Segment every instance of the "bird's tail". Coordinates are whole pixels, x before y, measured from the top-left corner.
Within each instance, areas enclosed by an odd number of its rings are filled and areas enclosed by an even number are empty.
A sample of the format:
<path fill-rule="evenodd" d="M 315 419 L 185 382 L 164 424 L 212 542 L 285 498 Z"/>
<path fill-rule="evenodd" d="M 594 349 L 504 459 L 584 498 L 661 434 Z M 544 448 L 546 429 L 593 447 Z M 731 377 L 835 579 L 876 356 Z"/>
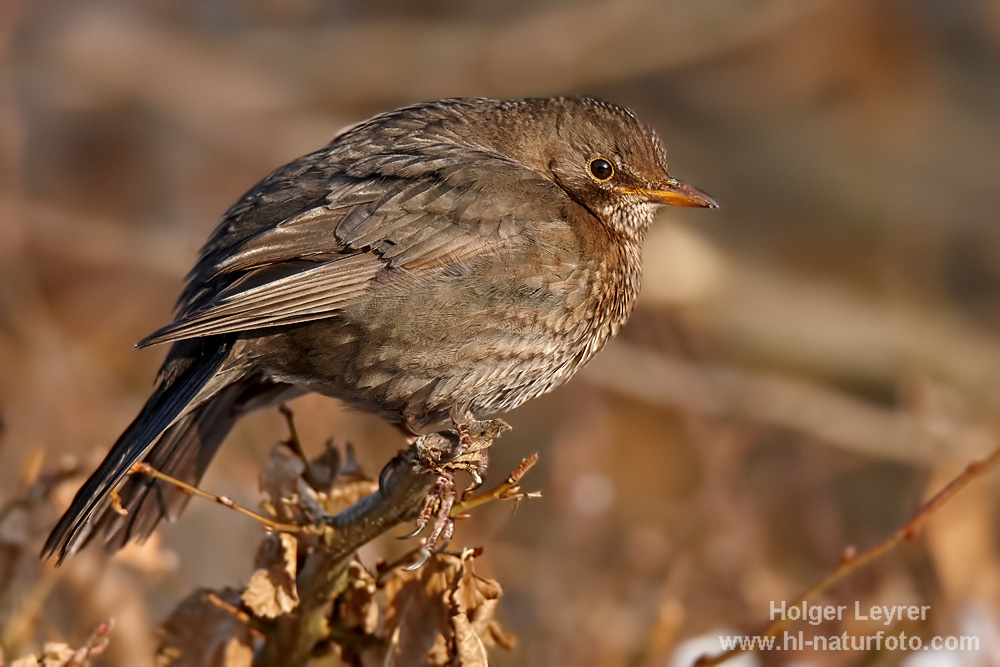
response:
<path fill-rule="evenodd" d="M 186 414 L 185 410 L 219 370 L 228 355 L 230 345 L 223 343 L 213 352 L 202 350 L 183 371 L 171 378 L 163 380 L 136 418 L 119 438 L 98 468 L 82 486 L 48 538 L 42 552 L 43 557 L 57 556 L 59 562 L 79 549 L 89 538 L 94 528 L 93 516 L 133 465 L 156 445 L 149 458 L 153 465 L 184 477 L 199 477 L 232 424 L 231 408 L 235 389 L 226 386 Z M 130 537 L 147 535 L 168 507 L 159 503 L 163 490 L 149 480 L 130 480 L 125 490 L 131 495 L 123 496 L 123 504 L 131 515 L 121 517 L 124 530 L 118 529 L 115 535 L 124 535 L 122 543 Z M 184 503 L 174 498 L 171 503 L 177 509 Z"/>
<path fill-rule="evenodd" d="M 198 484 L 215 454 L 241 412 L 237 404 L 245 388 L 237 383 L 226 387 L 182 417 L 166 430 L 143 460 L 157 470 L 194 486 Z M 117 508 L 107 507 L 92 521 L 93 527 L 90 536 L 99 536 L 109 551 L 117 550 L 133 539 L 144 540 L 151 534 L 161 519 L 173 520 L 177 518 L 191 496 L 172 484 L 144 475 L 131 475 L 119 490 L 120 504 L 124 514 Z"/>

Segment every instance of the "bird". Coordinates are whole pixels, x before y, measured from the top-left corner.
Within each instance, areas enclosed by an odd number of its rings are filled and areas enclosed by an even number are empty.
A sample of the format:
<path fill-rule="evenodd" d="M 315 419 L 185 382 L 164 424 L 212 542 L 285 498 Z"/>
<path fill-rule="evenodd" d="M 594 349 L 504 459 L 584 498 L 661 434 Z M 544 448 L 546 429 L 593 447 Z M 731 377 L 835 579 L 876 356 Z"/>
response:
<path fill-rule="evenodd" d="M 126 474 L 140 459 L 176 478 L 196 485 L 234 422 L 247 413 L 315 391 L 335 398 L 354 409 L 376 415 L 412 435 L 443 427 L 462 430 L 477 417 L 506 412 L 563 384 L 618 332 L 634 308 L 640 285 L 642 248 L 655 211 L 663 205 L 717 208 L 710 195 L 670 175 L 664 145 L 655 131 L 626 108 L 587 96 L 518 99 L 452 98 L 415 104 L 374 116 L 343 131 L 323 147 L 273 171 L 232 204 L 203 247 L 178 300 L 173 321 L 140 341 L 136 346 L 170 345 L 150 398 L 79 491 L 47 539 L 41 555 L 61 562 L 99 534 L 110 551 L 150 535 L 161 518 L 176 519 L 188 496 L 149 477 Z M 116 508 L 109 500 L 118 486 Z"/>

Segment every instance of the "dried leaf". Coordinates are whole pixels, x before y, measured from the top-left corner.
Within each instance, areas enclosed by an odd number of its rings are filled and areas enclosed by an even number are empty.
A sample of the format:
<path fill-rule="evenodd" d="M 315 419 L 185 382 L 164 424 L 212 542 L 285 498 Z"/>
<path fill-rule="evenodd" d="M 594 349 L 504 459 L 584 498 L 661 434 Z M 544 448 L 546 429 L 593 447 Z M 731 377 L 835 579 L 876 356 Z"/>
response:
<path fill-rule="evenodd" d="M 45 644 L 40 662 L 44 667 L 63 667 L 70 664 L 77 652 L 77 651 L 66 644 L 51 642 Z"/>
<path fill-rule="evenodd" d="M 253 651 L 251 647 L 236 637 L 232 637 L 226 644 L 222 656 L 223 660 L 222 665 L 225 667 L 252 667 L 253 661 Z"/>
<path fill-rule="evenodd" d="M 291 611 L 298 605 L 299 599 L 296 584 L 297 556 L 297 542 L 292 535 L 282 533 L 268 536 L 262 544 L 257 557 L 257 569 L 253 574 L 242 596 L 242 601 L 255 615 L 265 618 L 275 618 Z"/>
<path fill-rule="evenodd" d="M 455 643 L 457 656 L 459 663 L 463 667 L 488 667 L 488 657 L 485 645 L 474 629 L 472 624 L 465 613 L 459 612 L 452 617 L 452 622 L 455 635 Z"/>
<path fill-rule="evenodd" d="M 430 560 L 416 573 L 397 571 L 386 587 L 390 600 L 386 612 L 386 626 L 392 640 L 386 663 L 387 667 L 403 667 L 429 664 L 442 665 L 447 663 L 445 636 L 449 634 L 451 627 L 447 603 L 442 599 L 450 589 L 448 571 L 452 569 L 451 556 L 437 555 Z"/>
<path fill-rule="evenodd" d="M 10 667 L 86 667 L 91 664 L 92 659 L 102 654 L 108 645 L 107 635 L 114 624 L 110 619 L 99 624 L 84 647 L 74 649 L 63 642 L 48 642 L 44 645 L 41 658 L 33 654 L 19 658 L 12 663 Z M 0 667 L 5 664 L 3 651 L 0 647 Z"/>
<path fill-rule="evenodd" d="M 486 646 L 497 644 L 507 649 L 513 648 L 516 644 L 516 639 L 513 634 L 504 632 L 496 619 L 496 613 L 502 593 L 502 589 L 497 581 L 482 578 L 475 574 L 473 566 L 474 559 L 478 554 L 475 550 L 467 549 L 462 554 L 462 563 L 461 578 L 452 599 L 457 612 L 466 617 L 471 624 L 472 630 L 478 638 L 484 639 Z M 458 625 L 456 625 L 456 635 L 458 632 Z"/>
<path fill-rule="evenodd" d="M 250 663 L 239 662 L 239 656 L 245 655 L 233 646 L 233 642 L 241 644 L 251 651 L 252 640 L 249 626 L 211 601 L 209 590 L 201 589 L 191 594 L 181 602 L 160 630 L 161 638 L 156 657 L 156 666 L 161 667 L 222 667 L 239 666 Z M 239 605 L 239 592 L 232 588 L 213 593 L 221 600 L 232 605 Z"/>
<path fill-rule="evenodd" d="M 376 600 L 377 587 L 374 578 L 358 561 L 352 561 L 348 568 L 346 589 L 341 595 L 338 601 L 337 614 L 340 624 L 347 628 L 358 629 L 369 635 L 376 631 L 380 615 L 380 610 Z"/>
<path fill-rule="evenodd" d="M 471 565 L 478 552 L 467 549 L 459 558 L 448 554 L 437 554 L 416 573 L 396 572 L 386 585 L 388 604 L 386 615 L 386 629 L 390 638 L 389 654 L 387 664 L 402 667 L 410 665 L 449 665 L 457 662 L 463 665 L 487 665 L 486 647 L 495 644 L 510 647 L 514 640 L 500 629 L 494 617 L 501 590 L 497 582 L 478 577 L 473 571 Z"/>
<path fill-rule="evenodd" d="M 328 442 L 323 452 L 310 461 L 304 477 L 312 489 L 319 492 L 326 492 L 332 487 L 341 467 L 341 459 L 339 451 L 333 446 L 332 442 Z"/>
<path fill-rule="evenodd" d="M 278 506 L 282 499 L 290 499 L 296 496 L 299 486 L 299 481 L 305 470 L 305 463 L 286 445 L 282 443 L 272 449 L 272 454 L 260 478 L 260 486 L 262 491 L 267 494 L 274 505 Z"/>

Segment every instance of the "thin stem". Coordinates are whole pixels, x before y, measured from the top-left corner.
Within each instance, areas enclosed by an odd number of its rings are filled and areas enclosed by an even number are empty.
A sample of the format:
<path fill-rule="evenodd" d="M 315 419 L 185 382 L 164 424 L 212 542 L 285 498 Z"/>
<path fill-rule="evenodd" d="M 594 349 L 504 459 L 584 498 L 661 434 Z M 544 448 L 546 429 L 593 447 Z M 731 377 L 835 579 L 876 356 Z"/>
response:
<path fill-rule="evenodd" d="M 520 492 L 519 482 L 523 475 L 537 463 L 539 456 L 536 452 L 529 457 L 522 460 L 517 469 L 510 474 L 504 482 L 495 488 L 482 494 L 467 498 L 455 504 L 451 509 L 450 516 L 454 518 L 470 510 L 498 499 L 507 499 L 517 496 Z M 537 491 L 526 494 L 521 494 L 521 497 L 538 497 Z"/>
<path fill-rule="evenodd" d="M 215 502 L 236 512 L 257 521 L 272 530 L 279 532 L 306 534 L 321 534 L 330 529 L 325 526 L 311 524 L 303 525 L 279 522 L 242 506 L 226 496 L 217 496 L 162 472 L 145 462 L 135 463 L 130 472 L 145 475 L 171 484 L 188 494 Z"/>

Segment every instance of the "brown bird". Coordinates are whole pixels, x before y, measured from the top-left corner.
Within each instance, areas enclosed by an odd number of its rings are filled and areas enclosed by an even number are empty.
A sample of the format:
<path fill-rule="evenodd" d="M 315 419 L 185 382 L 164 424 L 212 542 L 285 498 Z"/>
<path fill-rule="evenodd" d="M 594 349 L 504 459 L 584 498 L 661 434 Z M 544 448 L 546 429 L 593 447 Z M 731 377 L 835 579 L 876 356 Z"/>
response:
<path fill-rule="evenodd" d="M 515 99 L 449 99 L 410 106 L 376 116 L 336 136 L 327 146 L 274 171 L 235 202 L 205 245 L 180 297 L 174 321 L 141 341 L 138 346 L 172 343 L 151 398 L 78 493 L 48 539 L 42 555 L 65 558 L 98 533 L 112 549 L 150 534 L 161 517 L 176 517 L 188 496 L 145 477 L 132 476 L 119 492 L 126 516 L 107 508 L 107 498 L 137 460 L 195 484 L 236 419 L 250 411 L 310 392 L 320 392 L 414 432 L 449 425 L 461 430 L 474 418 L 514 408 L 564 383 L 617 332 L 631 313 L 639 289 L 643 240 L 658 205 L 716 207 L 710 196 L 668 175 L 666 154 L 657 134 L 625 108 L 588 98 Z"/>

